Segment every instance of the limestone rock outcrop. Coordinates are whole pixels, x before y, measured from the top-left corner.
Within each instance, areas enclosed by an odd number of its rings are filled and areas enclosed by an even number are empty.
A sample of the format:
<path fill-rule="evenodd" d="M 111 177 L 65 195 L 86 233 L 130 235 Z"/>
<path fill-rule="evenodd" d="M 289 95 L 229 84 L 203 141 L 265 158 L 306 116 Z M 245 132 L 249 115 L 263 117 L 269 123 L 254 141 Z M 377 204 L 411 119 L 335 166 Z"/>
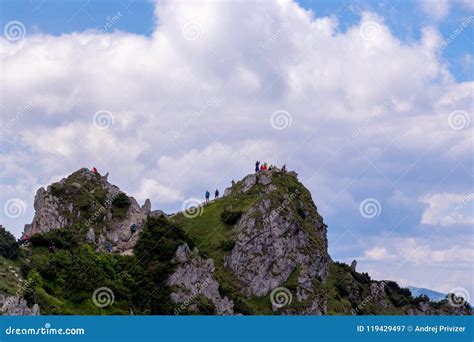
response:
<path fill-rule="evenodd" d="M 38 304 L 34 304 L 31 308 L 28 307 L 25 299 L 20 296 L 5 296 L 0 293 L 0 315 L 17 316 L 33 316 L 40 315 L 40 309 Z"/>
<path fill-rule="evenodd" d="M 96 245 L 98 251 L 124 252 L 132 249 L 138 238 L 139 232 L 143 227 L 147 217 L 151 212 L 151 204 L 148 198 L 141 207 L 134 198 L 127 196 L 116 186 L 109 183 L 106 176 L 102 176 L 87 169 L 82 168 L 62 180 L 47 187 L 47 189 L 41 188 L 37 191 L 34 204 L 35 214 L 32 223 L 25 225 L 25 234 L 31 236 L 38 233 L 44 233 L 54 229 L 73 229 L 78 232 L 84 226 L 86 233 L 83 240 Z M 132 224 L 136 224 L 137 230 L 134 234 L 130 228 Z M 119 197 L 124 203 L 115 204 Z"/>
<path fill-rule="evenodd" d="M 245 212 L 234 228 L 235 236 L 235 245 L 230 254 L 225 259 L 225 264 L 245 286 L 245 293 L 248 297 L 255 296 L 265 296 L 274 289 L 285 284 L 292 275 L 297 278 L 296 296 L 295 300 L 299 302 L 308 301 L 305 313 L 322 314 L 327 312 L 325 293 L 317 288 L 314 283 L 324 284 L 328 275 L 328 265 L 329 257 L 327 249 L 326 227 L 312 202 L 306 189 L 296 187 L 292 191 L 282 191 L 282 184 L 272 184 L 277 174 L 272 172 L 261 172 L 245 177 L 243 181 L 236 185 L 235 190 L 245 193 L 258 186 L 255 190 L 261 192 L 261 200 Z M 296 182 L 296 175 L 291 175 L 294 179 Z"/>
<path fill-rule="evenodd" d="M 200 309 L 198 304 L 196 304 L 201 296 L 210 301 L 214 307 L 215 314 L 220 315 L 233 315 L 233 302 L 226 297 L 221 296 L 219 292 L 219 285 L 213 275 L 215 270 L 214 261 L 210 259 L 205 260 L 200 257 L 197 248 L 192 251 L 184 244 L 179 246 L 176 252 L 175 259 L 177 266 L 173 273 L 168 280 L 168 284 L 173 290 L 171 298 L 175 303 L 179 304 L 174 314 L 180 314 L 182 310 L 199 311 Z"/>

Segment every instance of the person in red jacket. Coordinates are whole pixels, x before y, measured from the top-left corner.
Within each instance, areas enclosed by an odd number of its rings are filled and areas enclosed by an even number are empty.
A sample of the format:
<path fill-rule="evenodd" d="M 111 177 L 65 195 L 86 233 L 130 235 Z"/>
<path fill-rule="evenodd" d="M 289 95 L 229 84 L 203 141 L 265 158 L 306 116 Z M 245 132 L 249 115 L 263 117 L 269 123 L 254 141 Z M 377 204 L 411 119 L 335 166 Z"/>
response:
<path fill-rule="evenodd" d="M 93 173 L 98 174 L 98 172 L 96 168 L 97 167 L 93 167 L 91 170 Z"/>
<path fill-rule="evenodd" d="M 29 238 L 28 234 L 23 235 L 20 239 L 20 244 L 23 244 L 24 245 L 28 243 L 29 242 Z"/>

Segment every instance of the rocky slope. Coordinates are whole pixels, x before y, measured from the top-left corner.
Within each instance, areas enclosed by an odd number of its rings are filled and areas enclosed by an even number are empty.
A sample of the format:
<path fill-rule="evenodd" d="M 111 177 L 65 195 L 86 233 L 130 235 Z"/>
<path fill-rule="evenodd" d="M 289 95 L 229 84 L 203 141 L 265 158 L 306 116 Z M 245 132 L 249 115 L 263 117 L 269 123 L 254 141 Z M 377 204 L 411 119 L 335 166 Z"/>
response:
<path fill-rule="evenodd" d="M 47 187 L 47 189 L 41 188 L 37 191 L 34 203 L 35 213 L 32 223 L 25 226 L 25 234 L 31 236 L 38 233 L 44 233 L 54 229 L 71 229 L 84 236 L 88 242 L 96 246 L 98 251 L 106 251 L 110 246 L 114 252 L 124 252 L 131 251 L 138 238 L 138 232 L 142 229 L 147 216 L 151 214 L 151 204 L 148 199 L 141 207 L 133 197 L 126 196 L 118 187 L 109 183 L 106 176 L 102 176 L 87 169 L 83 168 L 58 182 Z M 137 233 L 132 235 L 129 227 L 133 224 L 137 224 Z"/>
<path fill-rule="evenodd" d="M 328 253 L 327 228 L 318 212 L 309 192 L 299 181 L 295 172 L 268 171 L 249 175 L 225 190 L 224 197 L 188 211 L 167 216 L 162 211 L 152 211 L 148 200 L 141 207 L 133 197 L 128 196 L 102 176 L 85 169 L 80 169 L 61 181 L 37 192 L 33 222 L 25 227 L 25 233 L 31 235 L 30 244 L 22 249 L 18 264 L 31 288 L 17 298 L 16 312 L 11 305 L 4 308 L 5 314 L 37 314 L 39 309 L 46 314 L 214 314 L 221 315 L 278 314 L 297 315 L 354 314 L 471 314 L 471 308 L 465 303 L 443 301 L 433 304 L 425 297 L 413 298 L 408 289 L 400 288 L 394 281 L 375 281 L 367 274 L 356 272 L 356 261 L 350 266 L 332 261 Z M 106 306 L 98 305 L 94 293 L 105 287 L 112 295 L 112 304 Z M 53 242 L 56 247 L 55 253 L 48 252 L 48 247 Z M 130 227 L 133 223 L 137 225 L 138 231 L 132 235 Z M 11 289 L 5 295 L 16 295 Z"/>

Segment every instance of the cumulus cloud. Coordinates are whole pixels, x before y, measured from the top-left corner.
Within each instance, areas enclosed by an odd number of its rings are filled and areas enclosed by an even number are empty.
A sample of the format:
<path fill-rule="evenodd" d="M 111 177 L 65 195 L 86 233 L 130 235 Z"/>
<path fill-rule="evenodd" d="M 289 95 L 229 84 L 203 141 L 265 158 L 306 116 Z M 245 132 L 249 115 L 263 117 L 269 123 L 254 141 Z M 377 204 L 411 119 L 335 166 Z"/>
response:
<path fill-rule="evenodd" d="M 474 193 L 465 194 L 447 193 L 442 193 L 438 194 L 435 194 L 424 196 L 419 200 L 428 205 L 422 216 L 421 223 L 425 224 L 447 226 L 458 224 L 463 224 L 470 225 L 474 224 Z"/>
<path fill-rule="evenodd" d="M 450 7 L 450 3 L 449 0 L 422 0 L 421 3 L 421 7 L 424 13 L 434 20 L 438 21 L 444 18 L 448 15 Z"/>
<path fill-rule="evenodd" d="M 386 249 L 382 247 L 375 247 L 373 248 L 365 251 L 362 260 L 380 260 L 378 261 L 391 260 L 397 257 L 388 253 L 387 249 Z"/>
<path fill-rule="evenodd" d="M 342 29 L 334 16 L 319 17 L 292 1 L 264 2 L 204 2 L 194 3 L 159 1 L 155 7 L 156 26 L 149 37 L 113 30 L 100 33 L 89 31 L 54 36 L 42 33 L 29 34 L 16 43 L 0 38 L 2 72 L 1 196 L 2 204 L 11 198 L 21 198 L 27 205 L 24 215 L 13 220 L 2 213 L 2 222 L 18 236 L 24 224 L 32 220 L 34 191 L 84 166 L 97 166 L 101 172 L 110 171 L 109 180 L 142 201 L 149 196 L 154 209 L 178 211 L 184 198 L 201 198 L 204 191 L 228 186 L 231 179 L 237 180 L 251 172 L 256 159 L 280 165 L 286 163 L 310 189 L 326 220 L 334 230 L 359 221 L 359 198 L 376 197 L 385 208 L 380 218 L 388 225 L 403 215 L 421 215 L 420 208 L 409 209 L 409 205 L 433 190 L 434 184 L 444 184 L 447 192 L 460 193 L 470 179 L 465 172 L 472 163 L 472 138 L 469 121 L 463 128 L 450 125 L 450 112 L 459 111 L 472 118 L 472 82 L 456 83 L 441 55 L 441 35 L 432 27 L 423 28 L 420 39 L 407 42 L 397 37 L 378 14 L 363 11 L 358 22 Z M 366 221 L 351 229 L 356 233 L 378 229 Z M 275 112 L 287 113 L 282 126 L 276 125 L 272 118 Z M 110 113 L 109 121 L 96 123 L 97 112 Z M 371 250 L 367 257 L 385 256 L 383 250 Z"/>
<path fill-rule="evenodd" d="M 474 254 L 472 240 L 469 236 L 463 236 L 464 241 L 460 239 L 452 240 L 451 236 L 445 236 L 433 238 L 426 237 L 422 238 L 402 237 L 396 235 L 378 242 L 378 246 L 367 249 L 360 258 L 359 271 L 364 271 L 379 279 L 395 279 L 405 286 L 411 285 L 420 287 L 424 287 L 444 292 L 448 292 L 455 287 L 465 287 L 471 294 L 474 289 L 472 283 L 472 261 Z"/>

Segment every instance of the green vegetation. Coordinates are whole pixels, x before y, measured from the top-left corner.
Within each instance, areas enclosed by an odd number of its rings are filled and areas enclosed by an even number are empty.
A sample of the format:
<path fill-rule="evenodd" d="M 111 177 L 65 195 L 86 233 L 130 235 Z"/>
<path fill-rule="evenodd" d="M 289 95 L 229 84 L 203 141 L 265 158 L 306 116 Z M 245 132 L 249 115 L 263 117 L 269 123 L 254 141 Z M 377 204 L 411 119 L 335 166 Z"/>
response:
<path fill-rule="evenodd" d="M 39 304 L 43 314 L 128 314 L 132 312 L 136 314 L 172 314 L 176 305 L 169 299 L 170 289 L 164 284 L 175 267 L 171 261 L 178 246 L 183 243 L 193 244 L 179 227 L 162 218 L 149 218 L 134 250 L 136 256 L 122 256 L 114 254 L 98 254 L 87 244 L 79 244 L 67 230 L 54 230 L 44 234 L 36 234 L 31 238 L 32 258 L 29 267 L 25 269 L 27 277 L 32 284 L 31 288 L 24 297 L 31 303 L 35 302 Z M 112 290 L 114 297 L 114 304 L 103 308 L 94 305 L 92 295 L 98 287 L 106 287 Z M 50 253 L 46 247 L 53 240 L 56 246 L 56 252 Z"/>
<path fill-rule="evenodd" d="M 21 281 L 20 262 L 19 260 L 13 261 L 0 256 L 0 293 L 11 295 L 15 294 L 18 289 L 21 285 Z"/>
<path fill-rule="evenodd" d="M 328 306 L 328 314 L 333 315 L 349 314 L 366 315 L 403 315 L 410 309 L 417 308 L 420 302 L 429 303 L 429 298 L 425 296 L 412 297 L 409 289 L 400 287 L 396 282 L 386 280 L 382 282 L 372 281 L 366 273 L 359 273 L 352 270 L 347 264 L 336 262 L 331 262 L 330 265 L 329 277 L 326 285 L 329 299 Z M 379 285 L 380 296 L 385 300 L 385 305 L 381 305 L 375 295 L 370 290 L 370 286 L 374 284 Z M 450 309 L 447 300 L 437 302 L 430 302 L 430 307 L 434 309 Z"/>
<path fill-rule="evenodd" d="M 50 231 L 42 234 L 37 234 L 33 235 L 30 239 L 30 243 L 35 247 L 48 247 L 53 243 L 57 248 L 64 249 L 71 249 L 78 246 L 80 239 L 77 233 L 70 230 L 58 229 L 54 229 Z"/>
<path fill-rule="evenodd" d="M 72 204 L 73 210 L 63 208 L 61 214 L 71 223 L 66 229 L 53 229 L 46 233 L 33 235 L 28 246 L 20 248 L 12 235 L 0 228 L 0 293 L 13 294 L 20 288 L 23 279 L 29 282 L 24 294 L 29 304 L 39 303 L 42 314 L 116 315 L 129 314 L 173 314 L 177 306 L 170 298 L 171 289 L 165 284 L 177 265 L 172 261 L 178 246 L 186 242 L 190 248 L 197 247 L 202 258 L 213 258 L 215 265 L 214 276 L 219 284 L 219 293 L 234 301 L 234 312 L 249 315 L 276 315 L 283 311 L 272 311 L 270 293 L 261 297 L 246 298 L 244 286 L 224 264 L 225 259 L 235 247 L 236 227 L 243 216 L 255 220 L 256 231 L 265 228 L 261 210 L 269 205 L 272 211 L 292 218 L 311 238 L 304 248 L 304 253 L 326 252 L 325 226 L 316 231 L 315 222 L 322 222 L 308 190 L 290 173 L 273 173 L 271 188 L 256 184 L 246 192 L 241 191 L 244 185 L 243 181 L 236 183 L 231 194 L 199 207 L 197 216 L 190 218 L 181 213 L 170 218 L 149 218 L 139 236 L 132 256 L 124 256 L 110 253 L 98 253 L 84 240 L 87 231 L 91 226 L 96 233 L 125 218 L 131 204 L 130 199 L 126 194 L 120 193 L 107 204 L 108 190 L 99 175 L 90 176 L 80 172 L 75 172 L 63 181 L 51 185 L 51 191 L 60 202 Z M 328 296 L 328 314 L 404 314 L 408 309 L 417 307 L 419 303 L 429 301 L 426 297 L 413 298 L 409 290 L 401 287 L 394 282 L 386 281 L 381 294 L 384 305 L 373 294 L 373 286 L 381 283 L 372 280 L 368 274 L 357 272 L 345 264 L 329 261 L 329 277 L 325 283 L 320 279 L 314 279 L 312 283 L 318 297 Z M 300 303 L 295 298 L 301 269 L 297 266 L 287 280 L 281 286 L 290 290 L 294 297 L 287 309 L 307 308 L 315 297 L 309 297 Z M 113 292 L 113 304 L 101 308 L 94 303 L 93 292 L 102 286 Z M 193 302 L 199 309 L 201 314 L 215 314 L 215 308 L 211 301 L 201 294 L 193 297 Z M 445 300 L 431 306 L 440 308 L 448 306 Z M 185 307 L 179 314 L 196 314 Z M 57 247 L 54 253 L 47 249 L 52 243 Z"/>
<path fill-rule="evenodd" d="M 19 246 L 14 236 L 9 232 L 2 226 L 0 226 L 0 256 L 13 260 L 17 258 L 19 253 Z"/>
<path fill-rule="evenodd" d="M 227 252 L 231 251 L 234 247 L 235 246 L 235 242 L 232 240 L 222 240 L 220 243 L 219 247 L 222 251 Z"/>
<path fill-rule="evenodd" d="M 124 219 L 131 204 L 130 200 L 126 194 L 122 192 L 121 192 L 113 199 L 112 204 L 112 209 L 113 217 L 117 219 Z"/>
<path fill-rule="evenodd" d="M 228 225 L 232 225 L 236 224 L 242 215 L 242 211 L 241 210 L 235 211 L 230 210 L 232 209 L 225 208 L 222 212 L 220 216 L 223 223 Z"/>

